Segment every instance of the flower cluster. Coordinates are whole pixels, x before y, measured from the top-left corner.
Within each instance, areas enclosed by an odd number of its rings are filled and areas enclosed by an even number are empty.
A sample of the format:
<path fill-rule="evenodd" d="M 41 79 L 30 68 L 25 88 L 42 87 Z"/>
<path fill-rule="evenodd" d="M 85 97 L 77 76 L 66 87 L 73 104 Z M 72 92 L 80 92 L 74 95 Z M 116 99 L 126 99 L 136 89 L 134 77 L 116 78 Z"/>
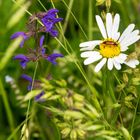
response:
<path fill-rule="evenodd" d="M 59 31 L 55 30 L 55 24 L 63 20 L 63 18 L 57 18 L 57 13 L 60 12 L 56 9 L 52 9 L 48 10 L 48 12 L 44 12 L 38 13 L 34 15 L 33 14 L 30 18 L 30 22 L 27 24 L 31 26 L 29 26 L 29 31 L 27 33 L 23 32 L 18 32 L 14 33 L 11 37 L 11 39 L 14 39 L 20 36 L 21 38 L 22 36 L 22 41 L 20 45 L 20 47 L 23 47 L 25 41 L 31 37 L 32 36 L 36 34 L 36 32 L 45 32 L 49 33 L 52 37 L 56 37 L 58 36 L 58 32 Z M 36 24 L 34 24 L 37 19 L 38 19 L 42 22 L 43 26 L 39 27 L 36 31 L 35 29 Z"/>
<path fill-rule="evenodd" d="M 20 62 L 21 67 L 24 69 L 25 69 L 28 62 L 33 61 L 33 62 L 37 61 L 42 58 L 49 61 L 50 62 L 55 65 L 57 64 L 56 61 L 57 58 L 59 57 L 63 57 L 63 55 L 58 53 L 51 54 L 49 55 L 45 54 L 46 50 L 43 46 L 44 37 L 43 35 L 40 39 L 40 46 L 36 49 L 35 50 L 29 49 L 29 54 L 25 55 L 23 54 L 19 54 L 14 57 L 14 60 L 19 60 Z"/>
<path fill-rule="evenodd" d="M 120 15 L 118 14 L 115 15 L 114 20 L 113 18 L 111 14 L 112 13 L 107 13 L 106 18 L 106 29 L 103 22 L 100 16 L 96 15 L 96 20 L 100 30 L 103 37 L 103 40 L 97 40 L 85 42 L 80 44 L 81 50 L 85 52 L 81 53 L 81 57 L 86 58 L 86 59 L 84 62 L 85 65 L 87 65 L 97 61 L 101 60 L 97 65 L 95 68 L 95 72 L 98 72 L 107 62 L 107 66 L 109 70 L 112 70 L 114 66 L 117 70 L 120 70 L 121 68 L 121 64 L 125 64 L 131 67 L 131 68 L 135 68 L 139 63 L 139 61 L 134 58 L 128 59 L 130 57 L 126 54 L 122 52 L 125 52 L 129 48 L 127 47 L 131 45 L 140 39 L 139 30 L 134 30 L 135 25 L 134 24 L 130 24 L 124 31 L 121 36 L 119 31 L 118 33 L 118 31 L 120 22 Z M 99 45 L 99 49 L 97 48 L 96 50 L 95 48 L 98 44 Z"/>
<path fill-rule="evenodd" d="M 43 32 L 45 32 L 44 31 L 48 33 L 53 37 L 59 36 L 58 35 L 58 31 L 54 29 L 56 23 L 61 21 L 64 19 L 60 18 L 57 18 L 57 13 L 60 12 L 56 9 L 51 9 L 47 11 L 49 12 L 37 13 L 37 14 L 30 17 L 30 22 L 27 24 L 30 25 L 29 30 L 27 33 L 23 32 L 18 32 L 14 33 L 11 37 L 11 39 L 14 39 L 18 37 L 22 37 L 22 40 L 20 44 L 20 47 L 22 47 L 24 46 L 24 42 L 30 38 L 32 36 L 36 35 L 36 33 Z M 57 64 L 56 61 L 57 58 L 59 57 L 63 57 L 63 55 L 61 54 L 56 53 L 49 55 L 45 54 L 46 50 L 43 46 L 43 44 L 45 37 L 43 36 L 41 36 L 39 46 L 38 48 L 33 50 L 31 49 L 29 49 L 29 53 L 27 55 L 21 54 L 16 55 L 14 58 L 14 60 L 19 60 L 22 68 L 25 69 L 28 62 L 33 61 L 33 62 L 37 61 L 41 58 L 43 58 L 48 61 L 55 65 Z M 36 28 L 34 23 L 36 19 L 39 19 L 43 24 L 43 26 L 39 27 L 36 31 L 35 27 Z"/>
<path fill-rule="evenodd" d="M 15 56 L 14 55 L 14 60 L 19 60 L 20 62 L 21 67 L 24 69 L 26 68 L 27 64 L 28 63 L 32 61 L 33 62 L 39 61 L 40 59 L 44 59 L 50 62 L 54 65 L 56 65 L 57 64 L 56 59 L 59 57 L 63 57 L 63 55 L 58 53 L 48 54 L 46 54 L 46 47 L 45 49 L 43 45 L 44 43 L 45 37 L 43 34 L 38 40 L 38 34 L 43 32 L 48 33 L 53 37 L 57 37 L 58 36 L 58 32 L 55 28 L 56 23 L 57 23 L 63 20 L 62 18 L 58 18 L 56 13 L 60 12 L 56 9 L 51 9 L 46 12 L 41 12 L 31 16 L 27 25 L 28 29 L 28 32 L 18 32 L 14 33 L 11 37 L 11 39 L 16 39 L 14 38 L 22 37 L 22 40 L 20 44 L 20 47 L 23 47 L 26 40 L 27 40 L 31 37 L 34 37 L 37 41 L 38 43 L 34 49 L 28 48 L 28 52 L 25 54 L 19 54 Z M 26 80 L 29 81 L 29 84 L 27 88 L 29 91 L 35 88 L 41 88 L 40 83 L 40 81 L 36 80 L 33 83 L 33 79 L 30 76 L 23 74 L 21 77 Z M 40 94 L 35 97 L 35 100 L 38 101 L 40 97 L 44 94 L 44 92 L 43 90 Z M 36 26 L 39 19 L 40 22 L 42 22 L 42 27 L 41 25 Z"/>

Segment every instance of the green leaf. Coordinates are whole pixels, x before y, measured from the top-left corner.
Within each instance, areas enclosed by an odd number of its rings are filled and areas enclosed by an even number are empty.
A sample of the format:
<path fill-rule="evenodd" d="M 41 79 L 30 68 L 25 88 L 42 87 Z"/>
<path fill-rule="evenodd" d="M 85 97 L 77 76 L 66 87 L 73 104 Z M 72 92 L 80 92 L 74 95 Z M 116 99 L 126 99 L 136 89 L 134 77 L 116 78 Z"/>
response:
<path fill-rule="evenodd" d="M 9 20 L 7 25 L 8 29 L 11 28 L 19 22 L 26 12 L 26 11 L 30 5 L 31 3 L 32 2 L 28 1 L 20 8 L 18 9 L 20 10 L 16 11 L 17 12 L 13 14 L 13 15 Z"/>
<path fill-rule="evenodd" d="M 0 61 L 0 71 L 3 70 L 8 63 L 11 58 L 16 50 L 19 48 L 19 45 L 22 40 L 22 37 L 20 37 L 16 39 L 8 46 L 8 48 L 5 53 L 5 54 L 1 60 Z"/>
<path fill-rule="evenodd" d="M 131 140 L 131 136 L 127 129 L 123 127 L 120 128 L 120 129 L 122 132 L 125 139 L 126 140 Z"/>

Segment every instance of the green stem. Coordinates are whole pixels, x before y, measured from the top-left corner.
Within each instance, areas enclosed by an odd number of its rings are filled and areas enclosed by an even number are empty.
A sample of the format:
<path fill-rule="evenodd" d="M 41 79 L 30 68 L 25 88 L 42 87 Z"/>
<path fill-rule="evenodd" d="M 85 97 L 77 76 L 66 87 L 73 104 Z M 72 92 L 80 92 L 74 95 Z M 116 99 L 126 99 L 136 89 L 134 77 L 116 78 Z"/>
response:
<path fill-rule="evenodd" d="M 26 120 L 24 125 L 27 127 L 28 125 L 28 120 L 30 108 L 31 104 L 31 99 L 30 101 L 29 99 L 28 104 L 26 115 Z M 31 87 L 31 91 L 32 91 L 34 83 L 37 70 L 38 66 L 38 62 L 36 62 L 35 71 L 34 69 L 33 79 Z M 30 138 L 28 136 L 27 140 Z M 22 133 L 21 136 L 22 138 Z M 26 130 L 26 129 L 25 128 L 25 130 Z"/>
<path fill-rule="evenodd" d="M 134 124 L 136 116 L 137 110 L 139 103 L 140 97 L 139 95 L 138 99 L 135 109 L 134 116 L 132 122 L 130 134 L 132 135 L 133 131 Z"/>
<path fill-rule="evenodd" d="M 1 76 L 0 78 L 0 91 L 3 101 L 7 115 L 7 118 L 10 126 L 11 132 L 14 130 L 14 121 L 11 109 L 10 110 L 10 105 L 9 104 L 7 95 L 4 89 L 4 87 L 2 83 L 3 83 L 1 79 Z M 14 137 L 14 140 L 17 140 L 16 134 Z"/>
<path fill-rule="evenodd" d="M 116 98 L 114 94 L 113 87 L 113 83 L 112 76 L 110 75 L 112 75 L 110 71 L 108 71 L 107 74 L 107 80 L 108 84 L 109 94 L 112 99 L 113 103 L 117 102 L 116 101 Z"/>
<path fill-rule="evenodd" d="M 93 16 L 92 14 L 93 10 L 93 4 L 92 6 L 93 2 L 92 4 L 93 0 L 89 0 L 89 5 L 88 18 L 88 37 L 90 41 L 92 38 L 92 26 L 93 20 L 92 22 Z"/>

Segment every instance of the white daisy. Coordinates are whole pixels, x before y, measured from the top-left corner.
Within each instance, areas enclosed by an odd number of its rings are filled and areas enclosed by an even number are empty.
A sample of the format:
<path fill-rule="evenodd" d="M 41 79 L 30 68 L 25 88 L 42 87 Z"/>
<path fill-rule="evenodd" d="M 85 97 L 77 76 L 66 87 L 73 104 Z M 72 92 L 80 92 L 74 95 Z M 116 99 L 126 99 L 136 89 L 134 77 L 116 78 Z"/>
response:
<path fill-rule="evenodd" d="M 107 13 L 106 18 L 106 26 L 104 26 L 104 24 L 100 16 L 96 15 L 96 20 L 100 30 L 103 37 L 103 40 L 99 40 L 84 42 L 80 44 L 81 49 L 80 50 L 85 52 L 83 52 L 81 53 L 81 57 L 86 58 L 84 62 L 85 65 L 87 65 L 99 60 L 101 61 L 96 65 L 95 70 L 95 72 L 98 72 L 107 62 L 107 66 L 109 70 L 112 70 L 114 66 L 117 70 L 120 70 L 121 68 L 121 64 L 125 64 L 133 68 L 135 68 L 139 63 L 139 61 L 135 59 L 132 59 L 128 61 L 127 57 L 128 55 L 124 53 L 122 53 L 129 49 L 127 47 L 134 43 L 140 39 L 139 30 L 134 30 L 135 25 L 134 24 L 130 24 L 124 31 L 121 36 L 119 31 L 118 33 L 120 18 L 119 14 L 116 14 L 114 18 L 113 19 L 111 13 Z M 98 44 L 99 46 L 99 50 L 98 47 L 95 51 L 95 48 Z"/>

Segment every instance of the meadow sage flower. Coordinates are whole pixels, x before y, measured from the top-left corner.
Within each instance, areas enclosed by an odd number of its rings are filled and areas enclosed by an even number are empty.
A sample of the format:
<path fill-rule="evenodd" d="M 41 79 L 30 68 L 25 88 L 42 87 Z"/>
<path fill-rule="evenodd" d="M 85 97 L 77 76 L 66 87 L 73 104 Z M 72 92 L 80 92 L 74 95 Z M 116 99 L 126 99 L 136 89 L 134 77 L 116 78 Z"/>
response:
<path fill-rule="evenodd" d="M 19 60 L 20 62 L 21 67 L 24 69 L 26 68 L 27 63 L 31 61 L 35 62 L 41 59 L 42 58 L 50 62 L 54 65 L 55 65 L 57 64 L 56 59 L 59 57 L 63 57 L 63 55 L 58 53 L 54 53 L 49 55 L 47 53 L 46 55 L 46 50 L 43 46 L 43 44 L 45 37 L 43 36 L 41 36 L 39 46 L 38 48 L 33 50 L 31 49 L 29 49 L 29 53 L 27 55 L 21 54 L 17 54 L 19 55 L 14 56 L 14 60 Z"/>
<path fill-rule="evenodd" d="M 139 63 L 139 61 L 135 59 L 131 58 L 133 59 L 128 60 L 128 55 L 124 53 L 127 49 L 128 51 L 128 46 L 132 45 L 134 43 L 140 39 L 139 30 L 134 30 L 135 25 L 133 24 L 128 25 L 128 27 L 124 30 L 122 34 L 120 36 L 120 32 L 118 32 L 120 22 L 120 18 L 119 14 L 116 14 L 113 19 L 111 13 L 107 13 L 106 18 L 106 26 L 104 26 L 104 24 L 100 16 L 96 15 L 96 20 L 100 30 L 103 37 L 103 40 L 97 40 L 85 42 L 80 44 L 81 49 L 80 50 L 85 52 L 82 52 L 80 56 L 87 59 L 84 62 L 85 66 L 99 60 L 102 60 L 96 65 L 95 70 L 95 72 L 98 72 L 107 62 L 107 66 L 109 70 L 112 70 L 114 66 L 117 70 L 120 70 L 121 68 L 121 64 L 125 64 L 131 67 L 131 68 L 135 68 Z M 99 45 L 99 47 L 98 48 L 95 46 Z"/>
<path fill-rule="evenodd" d="M 56 17 L 58 12 L 60 11 L 56 9 L 51 9 L 49 10 L 45 13 L 41 19 L 42 22 L 46 28 L 46 32 L 50 33 L 50 35 L 54 37 L 58 36 L 58 31 L 54 29 L 56 27 L 54 27 L 56 23 L 61 21 L 64 19 L 62 18 L 58 18 Z"/>
<path fill-rule="evenodd" d="M 28 57 L 22 54 L 17 54 L 19 55 L 14 56 L 14 60 L 19 60 L 20 62 L 21 67 L 24 69 L 25 69 L 27 64 L 30 60 Z"/>
<path fill-rule="evenodd" d="M 24 43 L 31 35 L 30 33 L 21 32 L 17 32 L 13 34 L 10 38 L 10 39 L 14 39 L 20 37 L 22 37 L 22 40 L 20 44 L 20 47 L 23 47 Z"/>

